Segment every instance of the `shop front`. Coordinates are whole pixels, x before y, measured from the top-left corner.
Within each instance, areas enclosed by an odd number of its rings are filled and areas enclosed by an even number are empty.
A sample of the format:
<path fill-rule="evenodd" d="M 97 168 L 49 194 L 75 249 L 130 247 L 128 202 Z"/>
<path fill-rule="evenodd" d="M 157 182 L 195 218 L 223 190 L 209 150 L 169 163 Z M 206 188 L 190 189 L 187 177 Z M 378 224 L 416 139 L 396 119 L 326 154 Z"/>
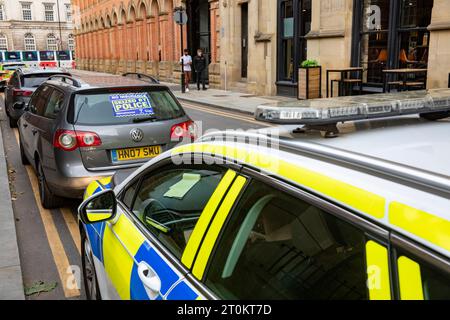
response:
<path fill-rule="evenodd" d="M 447 87 L 450 70 L 450 1 L 446 0 L 322 0 L 318 1 L 302 0 L 277 0 L 277 28 L 276 91 L 277 95 L 297 97 L 298 69 L 302 61 L 309 59 L 317 60 L 322 67 L 322 88 L 326 87 L 324 75 L 327 69 L 355 67 L 362 67 L 364 71 L 363 82 L 363 91 L 367 93 L 382 92 L 385 69 L 408 69 L 427 70 L 427 72 L 408 76 L 426 84 L 427 88 Z"/>
<path fill-rule="evenodd" d="M 311 0 L 278 0 L 278 28 L 277 32 L 278 36 L 277 51 L 277 79 L 276 83 L 278 95 L 293 96 L 297 96 L 298 76 L 297 70 L 300 66 L 301 62 L 307 58 L 307 51 L 308 49 L 306 35 L 311 31 L 311 14 L 312 4 Z"/>
<path fill-rule="evenodd" d="M 430 32 L 428 28 L 431 22 L 433 6 L 433 0 L 355 0 L 354 7 L 352 50 L 351 65 L 365 68 L 364 81 L 367 87 L 381 87 L 383 82 L 383 69 L 408 68 L 424 69 L 428 68 L 428 62 L 430 42 Z"/>

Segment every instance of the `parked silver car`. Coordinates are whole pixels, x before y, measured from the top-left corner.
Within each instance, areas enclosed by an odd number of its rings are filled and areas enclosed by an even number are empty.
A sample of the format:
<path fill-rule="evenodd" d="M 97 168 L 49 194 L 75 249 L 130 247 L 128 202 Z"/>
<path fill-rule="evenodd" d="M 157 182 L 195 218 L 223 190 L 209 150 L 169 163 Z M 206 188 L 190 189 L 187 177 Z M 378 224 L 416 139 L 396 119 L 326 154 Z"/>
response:
<path fill-rule="evenodd" d="M 39 87 L 32 96 L 28 105 L 14 105 L 25 108 L 25 112 L 18 122 L 20 141 L 21 160 L 25 164 L 30 163 L 36 170 L 39 182 L 41 202 L 46 209 L 60 206 L 62 198 L 81 198 L 86 187 L 92 180 L 111 175 L 118 170 L 133 168 L 171 148 L 185 138 L 191 140 L 195 138 L 195 124 L 186 114 L 178 101 L 166 86 L 156 85 L 125 77 L 95 77 L 82 81 L 66 76 L 54 76 Z"/>
<path fill-rule="evenodd" d="M 5 108 L 9 121 L 10 127 L 16 127 L 17 121 L 23 113 L 23 109 L 19 108 L 14 108 L 14 104 L 18 102 L 23 102 L 28 103 L 31 96 L 36 89 L 51 76 L 59 74 L 71 76 L 64 69 L 58 68 L 50 68 L 46 69 L 38 68 L 18 68 L 12 75 L 5 89 L 4 95 L 5 99 Z"/>

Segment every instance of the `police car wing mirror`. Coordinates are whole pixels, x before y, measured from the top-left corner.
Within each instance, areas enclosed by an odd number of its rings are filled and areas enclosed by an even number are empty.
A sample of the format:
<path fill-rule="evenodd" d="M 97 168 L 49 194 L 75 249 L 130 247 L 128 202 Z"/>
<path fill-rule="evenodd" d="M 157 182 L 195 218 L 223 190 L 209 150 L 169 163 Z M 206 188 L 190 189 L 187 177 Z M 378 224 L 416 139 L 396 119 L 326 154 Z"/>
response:
<path fill-rule="evenodd" d="M 142 282 L 147 294 L 149 298 L 153 300 L 157 298 L 160 294 L 161 288 L 161 281 L 158 275 L 145 261 L 141 261 L 138 265 L 138 273 L 139 277 Z"/>
<path fill-rule="evenodd" d="M 88 198 L 79 206 L 78 211 L 79 217 L 83 223 L 88 224 L 96 223 L 105 221 L 113 219 L 116 215 L 117 211 L 117 202 L 115 194 L 113 190 L 108 189 L 95 194 Z"/>

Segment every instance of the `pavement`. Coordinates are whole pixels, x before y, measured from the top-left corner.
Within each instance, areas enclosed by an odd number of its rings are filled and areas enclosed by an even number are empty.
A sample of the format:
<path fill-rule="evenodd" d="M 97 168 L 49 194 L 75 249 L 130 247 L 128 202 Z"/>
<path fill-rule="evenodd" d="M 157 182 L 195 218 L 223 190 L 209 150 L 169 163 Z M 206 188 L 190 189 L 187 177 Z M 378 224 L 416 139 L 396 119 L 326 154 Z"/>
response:
<path fill-rule="evenodd" d="M 8 172 L 2 134 L 0 129 L 0 242 L 1 246 L 0 251 L 0 300 L 24 300 L 24 292 L 22 274 L 21 263 L 19 255 L 15 222 L 12 206 L 11 194 L 9 188 Z"/>
<path fill-rule="evenodd" d="M 253 115 L 256 109 L 259 105 L 283 101 L 296 101 L 296 99 L 292 98 L 276 96 L 258 96 L 241 92 L 220 90 L 221 89 L 209 89 L 205 91 L 203 90 L 198 91 L 195 85 L 191 84 L 190 92 L 182 93 L 179 84 L 167 83 L 161 83 L 170 87 L 177 98 L 182 101 L 194 103 L 216 108 L 230 110 Z"/>

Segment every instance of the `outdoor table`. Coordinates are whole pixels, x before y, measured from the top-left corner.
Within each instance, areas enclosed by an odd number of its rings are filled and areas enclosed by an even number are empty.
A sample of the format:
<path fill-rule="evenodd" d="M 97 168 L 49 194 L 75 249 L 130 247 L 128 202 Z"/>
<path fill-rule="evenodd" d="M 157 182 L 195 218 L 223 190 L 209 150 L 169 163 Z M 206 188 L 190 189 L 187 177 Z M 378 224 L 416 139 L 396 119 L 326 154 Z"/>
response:
<path fill-rule="evenodd" d="M 326 93 L 327 99 L 329 96 L 329 74 L 332 73 L 340 73 L 341 77 L 339 81 L 339 95 L 341 95 L 341 84 L 346 80 L 350 81 L 351 82 L 359 82 L 360 90 L 361 92 L 362 90 L 363 73 L 364 69 L 361 67 L 348 67 L 346 68 L 341 68 L 327 69 L 326 74 Z M 359 74 L 359 78 L 357 79 L 350 79 L 349 73 L 351 73 L 352 72 L 358 72 Z M 331 95 L 333 95 L 333 85 L 331 88 Z"/>
<path fill-rule="evenodd" d="M 402 68 L 400 69 L 386 69 L 382 71 L 383 73 L 383 90 L 384 94 L 386 91 L 387 82 L 387 78 L 389 74 L 393 74 L 400 75 L 402 79 L 398 82 L 401 82 L 402 89 L 406 89 L 408 81 L 407 80 L 407 76 L 410 74 L 425 73 L 425 77 L 426 77 L 428 69 L 422 68 Z"/>

